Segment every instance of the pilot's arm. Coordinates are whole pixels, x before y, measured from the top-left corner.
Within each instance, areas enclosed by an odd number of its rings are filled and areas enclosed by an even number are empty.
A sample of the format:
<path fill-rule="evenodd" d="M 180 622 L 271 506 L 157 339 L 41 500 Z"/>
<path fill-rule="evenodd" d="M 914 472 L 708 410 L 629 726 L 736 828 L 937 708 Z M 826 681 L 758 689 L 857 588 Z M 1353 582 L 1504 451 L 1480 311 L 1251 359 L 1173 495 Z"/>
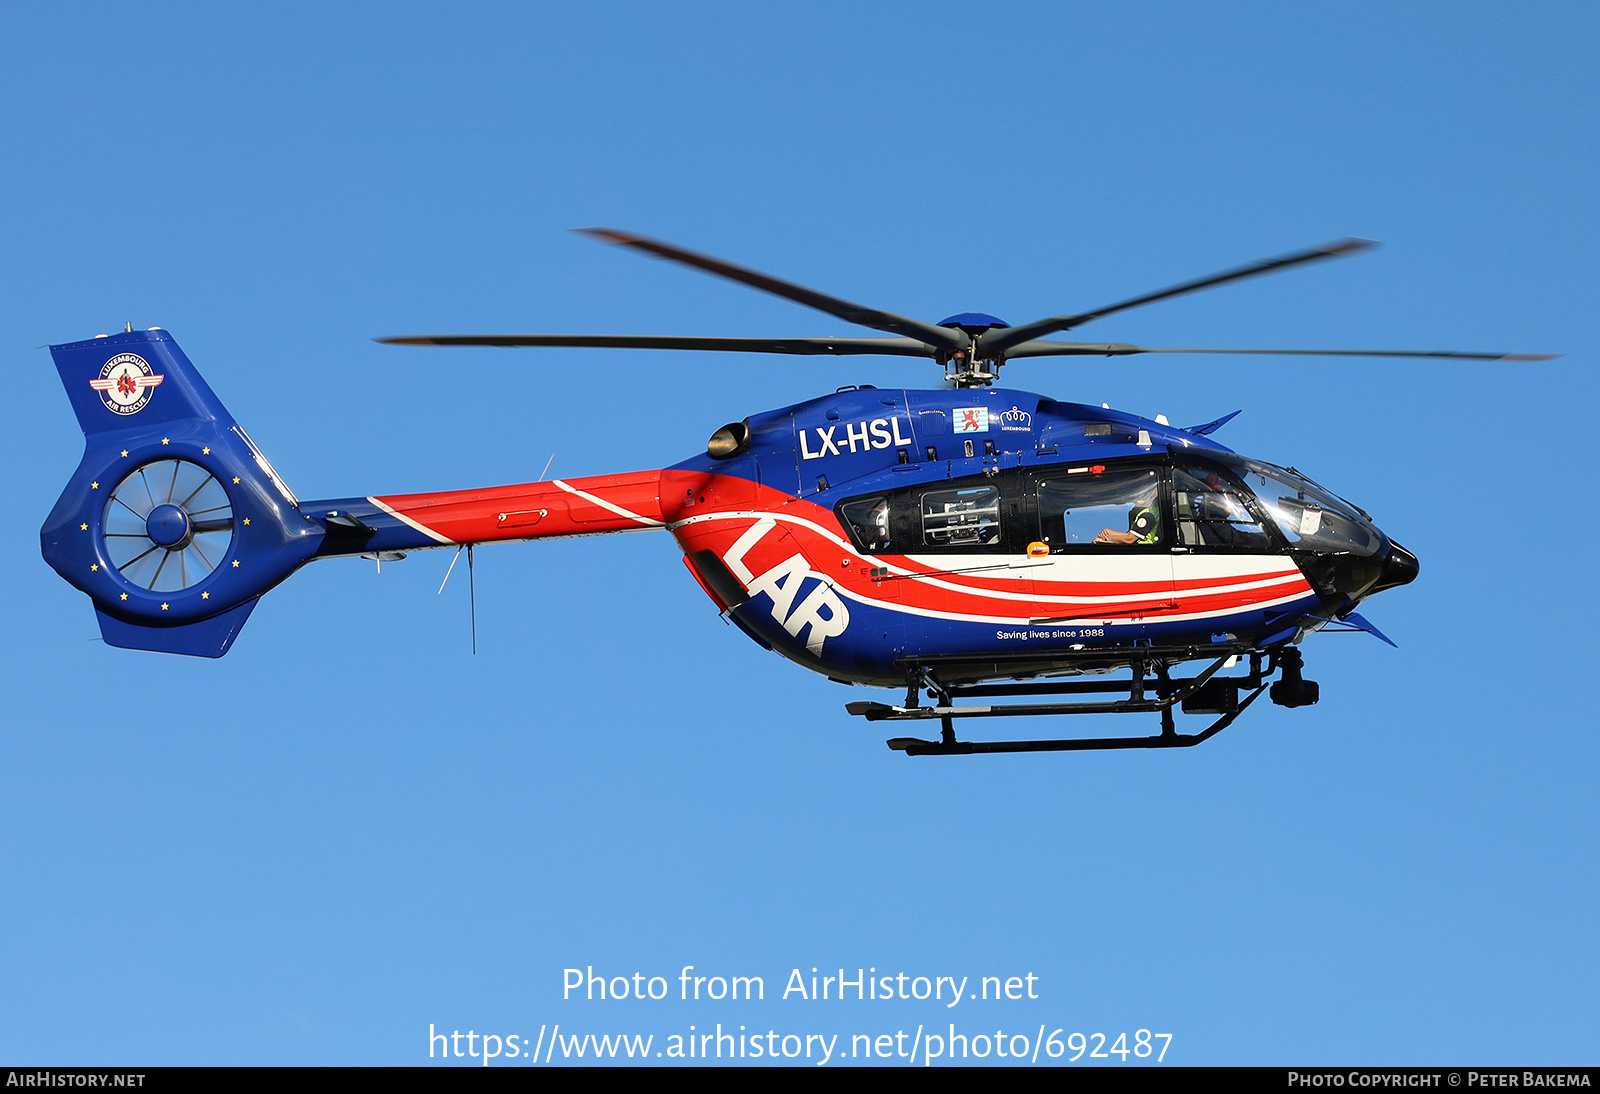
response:
<path fill-rule="evenodd" d="M 1159 513 L 1153 504 L 1133 509 L 1129 515 L 1129 531 L 1120 532 L 1107 528 L 1102 530 L 1093 542 L 1127 545 L 1139 544 L 1148 545 L 1156 543 L 1159 538 Z"/>

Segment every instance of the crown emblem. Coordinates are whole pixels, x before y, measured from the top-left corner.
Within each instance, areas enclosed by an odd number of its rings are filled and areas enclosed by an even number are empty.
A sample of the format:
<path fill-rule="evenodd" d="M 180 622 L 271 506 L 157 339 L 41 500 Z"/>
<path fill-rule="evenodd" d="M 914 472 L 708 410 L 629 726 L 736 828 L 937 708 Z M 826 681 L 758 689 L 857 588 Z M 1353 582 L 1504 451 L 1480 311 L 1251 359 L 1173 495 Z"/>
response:
<path fill-rule="evenodd" d="M 1031 428 L 1031 414 L 1014 405 L 1011 409 L 998 415 L 1002 424 L 1001 428 L 1007 430 L 1026 430 Z"/>

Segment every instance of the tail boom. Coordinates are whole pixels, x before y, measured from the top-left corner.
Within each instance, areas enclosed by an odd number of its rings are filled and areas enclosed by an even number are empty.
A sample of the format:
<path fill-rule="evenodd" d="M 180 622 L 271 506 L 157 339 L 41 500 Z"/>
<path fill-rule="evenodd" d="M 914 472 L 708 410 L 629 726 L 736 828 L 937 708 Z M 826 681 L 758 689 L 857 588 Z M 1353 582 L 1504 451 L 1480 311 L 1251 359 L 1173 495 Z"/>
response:
<path fill-rule="evenodd" d="M 338 514 L 345 514 L 372 532 L 366 537 L 330 537 L 322 554 L 342 554 L 383 550 L 407 550 L 485 542 L 540 539 L 644 530 L 665 527 L 660 498 L 661 471 L 648 471 L 445 492 L 376 496 L 305 503 L 301 509 L 338 527 Z"/>

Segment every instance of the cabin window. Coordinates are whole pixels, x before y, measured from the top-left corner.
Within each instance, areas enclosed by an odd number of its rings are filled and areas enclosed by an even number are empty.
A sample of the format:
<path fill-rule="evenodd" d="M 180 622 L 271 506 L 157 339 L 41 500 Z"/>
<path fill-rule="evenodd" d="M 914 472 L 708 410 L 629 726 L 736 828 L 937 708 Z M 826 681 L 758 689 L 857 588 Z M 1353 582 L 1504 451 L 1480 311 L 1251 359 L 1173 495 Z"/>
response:
<path fill-rule="evenodd" d="M 890 502 L 886 496 L 880 495 L 847 500 L 840 504 L 838 512 L 847 531 L 860 549 L 867 552 L 888 551 L 893 545 L 890 520 Z"/>
<path fill-rule="evenodd" d="M 1000 512 L 1000 490 L 991 486 L 977 486 L 957 489 L 929 490 L 920 498 L 922 545 L 932 547 L 962 546 L 983 547 L 999 545 L 1001 537 Z"/>
<path fill-rule="evenodd" d="M 1052 470 L 1037 486 L 1039 538 L 1054 551 L 1091 548 L 1114 551 L 1146 549 L 1165 545 L 1168 540 L 1161 498 L 1161 478 L 1157 469 L 1150 467 L 1116 468 L 1096 464 Z"/>
<path fill-rule="evenodd" d="M 1020 551 L 1031 537 L 1024 528 L 1020 472 L 1013 469 L 997 474 L 931 483 L 847 499 L 837 504 L 835 512 L 848 535 L 861 552 L 905 554 L 938 553 L 958 554 Z"/>
<path fill-rule="evenodd" d="M 1245 493 L 1230 477 L 1215 469 L 1201 466 L 1179 467 L 1174 470 L 1174 496 L 1179 544 L 1186 547 L 1213 547 L 1250 550 L 1272 550 L 1276 545 L 1252 512 Z"/>

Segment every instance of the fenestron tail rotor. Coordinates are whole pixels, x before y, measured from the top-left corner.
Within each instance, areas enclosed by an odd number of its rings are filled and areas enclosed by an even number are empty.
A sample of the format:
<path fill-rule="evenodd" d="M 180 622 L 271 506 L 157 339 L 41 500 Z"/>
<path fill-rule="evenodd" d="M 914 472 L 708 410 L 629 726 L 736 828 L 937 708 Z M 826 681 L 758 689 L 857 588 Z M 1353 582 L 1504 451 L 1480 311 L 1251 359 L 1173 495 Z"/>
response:
<path fill-rule="evenodd" d="M 186 460 L 170 459 L 146 464 L 128 475 L 110 494 L 103 522 L 106 556 L 118 573 L 133 585 L 155 592 L 177 592 L 194 586 L 211 574 L 227 555 L 233 536 L 232 506 L 225 488 L 206 468 Z"/>
<path fill-rule="evenodd" d="M 989 316 L 966 312 L 936 325 L 858 304 L 670 244 L 611 229 L 590 228 L 580 233 L 733 280 L 895 337 L 883 338 L 722 338 L 718 337 L 530 334 L 438 335 L 379 338 L 380 343 L 405 345 L 647 348 L 812 355 L 878 355 L 930 357 L 945 367 L 947 380 L 962 388 L 991 384 L 1006 360 L 1045 356 L 1123 356 L 1152 353 L 1223 354 L 1535 361 L 1550 360 L 1559 355 L 1446 351 L 1146 347 L 1123 343 L 1076 343 L 1041 338 L 1120 312 L 1197 291 L 1372 249 L 1374 241 L 1349 238 L 1248 264 L 1132 297 L 1089 311 L 1056 316 L 1013 327 Z"/>

